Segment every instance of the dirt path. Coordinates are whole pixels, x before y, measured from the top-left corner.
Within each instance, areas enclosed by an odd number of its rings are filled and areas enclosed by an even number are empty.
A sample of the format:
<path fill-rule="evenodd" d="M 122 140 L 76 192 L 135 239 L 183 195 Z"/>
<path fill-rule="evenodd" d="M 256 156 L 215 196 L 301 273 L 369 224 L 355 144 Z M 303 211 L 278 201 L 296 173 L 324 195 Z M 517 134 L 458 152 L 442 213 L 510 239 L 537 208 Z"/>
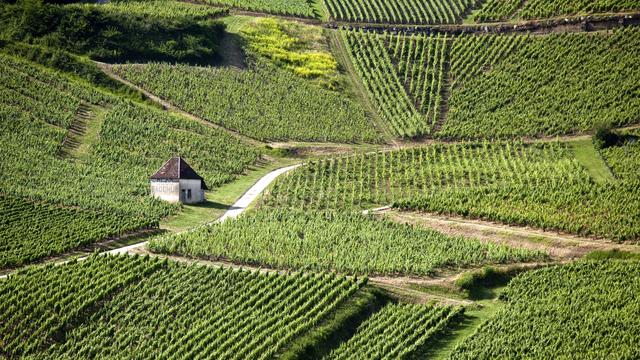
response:
<path fill-rule="evenodd" d="M 451 72 L 451 51 L 452 43 L 450 39 L 445 42 L 445 52 L 444 56 L 445 58 L 444 65 L 441 76 L 442 76 L 443 87 L 440 91 L 441 101 L 440 107 L 438 110 L 438 117 L 435 124 L 433 124 L 431 131 L 431 136 L 432 136 L 439 132 L 448 119 L 449 107 L 449 99 L 453 90 L 452 88 L 453 84 Z"/>
<path fill-rule="evenodd" d="M 334 21 L 323 24 L 329 28 L 341 28 L 358 29 L 381 33 L 389 31 L 395 33 L 403 32 L 407 34 L 436 32 L 454 34 L 484 34 L 527 33 L 539 34 L 583 32 L 614 29 L 623 26 L 640 24 L 640 12 L 636 11 L 615 13 L 601 13 L 586 15 L 559 16 L 537 20 L 515 20 L 503 22 L 459 24 L 401 24 Z"/>
<path fill-rule="evenodd" d="M 77 110 L 58 151 L 58 157 L 63 158 L 73 158 L 77 149 L 79 148 L 87 131 L 87 124 L 90 118 L 93 116 L 92 109 L 89 105 L 82 103 Z"/>
<path fill-rule="evenodd" d="M 316 18 L 311 18 L 258 11 L 252 11 L 221 5 L 207 3 L 201 0 L 181 0 L 181 1 L 205 6 L 230 8 L 229 15 L 237 15 L 259 17 L 271 17 L 334 29 L 345 27 L 353 29 L 361 29 L 369 31 L 385 31 L 430 32 L 434 30 L 440 32 L 445 32 L 457 34 L 464 33 L 506 33 L 517 32 L 550 33 L 581 32 L 595 30 L 604 30 L 627 25 L 635 25 L 640 24 L 640 12 L 636 11 L 613 12 L 556 16 L 538 20 L 524 20 L 516 18 L 521 9 L 526 1 L 522 3 L 515 13 L 510 16 L 516 19 L 507 21 L 486 23 L 422 24 L 373 23 L 364 21 L 347 21 L 333 19 L 327 10 L 326 14 L 329 20 L 323 20 Z M 589 26 L 585 26 L 588 22 Z"/>
<path fill-rule="evenodd" d="M 246 143 L 256 146 L 263 146 L 265 143 L 241 134 L 233 130 L 224 127 L 206 120 L 200 117 L 185 111 L 164 99 L 125 79 L 114 73 L 112 69 L 112 65 L 100 62 L 95 62 L 97 66 L 109 76 L 114 79 L 132 88 L 141 92 L 151 100 L 161 105 L 166 110 L 176 113 L 207 126 L 224 131 Z"/>
<path fill-rule="evenodd" d="M 600 240 L 523 227 L 513 226 L 479 220 L 473 220 L 462 218 L 415 212 L 403 212 L 395 210 L 387 210 L 380 213 L 394 221 L 428 227 L 449 235 L 475 238 L 481 241 L 508 245 L 514 247 L 544 251 L 548 253 L 553 260 L 560 261 L 577 259 L 592 251 L 601 250 L 617 250 L 633 252 L 640 252 L 640 245 L 630 244 L 620 244 L 604 240 Z"/>

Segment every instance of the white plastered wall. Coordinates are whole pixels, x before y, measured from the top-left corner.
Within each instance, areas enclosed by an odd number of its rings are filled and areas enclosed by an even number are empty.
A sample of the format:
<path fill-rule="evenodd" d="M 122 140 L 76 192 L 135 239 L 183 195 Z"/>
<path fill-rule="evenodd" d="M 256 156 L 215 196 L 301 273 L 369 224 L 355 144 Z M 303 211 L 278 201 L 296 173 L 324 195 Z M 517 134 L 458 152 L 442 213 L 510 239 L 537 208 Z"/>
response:
<path fill-rule="evenodd" d="M 175 203 L 180 201 L 179 195 L 180 193 L 180 183 L 177 181 L 169 181 L 151 180 L 150 190 L 153 197 L 169 202 Z"/>

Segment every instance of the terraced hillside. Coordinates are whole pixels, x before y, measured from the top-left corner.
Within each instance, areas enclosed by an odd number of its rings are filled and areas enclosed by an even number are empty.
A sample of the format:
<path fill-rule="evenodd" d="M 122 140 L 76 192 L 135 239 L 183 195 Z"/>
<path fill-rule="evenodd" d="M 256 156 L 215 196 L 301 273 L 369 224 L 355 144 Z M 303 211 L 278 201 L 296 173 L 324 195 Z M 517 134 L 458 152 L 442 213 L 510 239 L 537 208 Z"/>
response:
<path fill-rule="evenodd" d="M 22 0 L 0 2 L 0 273 L 0 359 L 640 359 L 640 129 L 640 5 L 637 0 L 245 0 L 115 0 L 97 3 Z M 184 158 L 208 185 L 203 203 L 169 203 L 150 196 L 150 176 L 175 155 Z M 177 192 L 189 193 L 181 180 Z"/>

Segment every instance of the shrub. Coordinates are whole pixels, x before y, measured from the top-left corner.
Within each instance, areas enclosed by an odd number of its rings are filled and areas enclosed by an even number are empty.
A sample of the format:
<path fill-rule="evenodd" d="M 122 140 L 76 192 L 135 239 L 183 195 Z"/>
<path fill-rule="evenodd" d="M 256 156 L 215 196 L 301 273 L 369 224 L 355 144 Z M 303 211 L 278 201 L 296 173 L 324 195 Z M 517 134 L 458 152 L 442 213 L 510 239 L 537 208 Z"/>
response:
<path fill-rule="evenodd" d="M 619 135 L 613 132 L 611 126 L 606 124 L 600 124 L 596 129 L 593 139 L 594 146 L 598 149 L 604 149 L 618 144 L 620 140 Z"/>

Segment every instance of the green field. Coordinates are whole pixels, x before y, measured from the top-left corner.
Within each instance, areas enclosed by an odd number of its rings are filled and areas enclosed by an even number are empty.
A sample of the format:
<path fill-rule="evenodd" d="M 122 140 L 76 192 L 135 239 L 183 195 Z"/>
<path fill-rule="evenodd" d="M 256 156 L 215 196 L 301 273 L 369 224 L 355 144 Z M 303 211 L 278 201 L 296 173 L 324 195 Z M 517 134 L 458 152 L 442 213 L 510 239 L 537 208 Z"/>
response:
<path fill-rule="evenodd" d="M 120 357 L 130 355 L 133 348 L 140 357 L 191 357 L 206 354 L 205 358 L 256 359 L 270 358 L 285 349 L 295 337 L 308 331 L 362 286 L 363 282 L 328 274 L 296 274 L 279 275 L 230 269 L 183 265 L 149 258 L 126 256 L 95 256 L 87 260 L 64 265 L 27 270 L 0 282 L 2 311 L 0 331 L 3 335 L 0 352 L 4 356 L 32 355 L 38 358 L 97 357 Z"/>
<path fill-rule="evenodd" d="M 17 238 L 16 234 L 27 232 L 31 224 L 17 217 L 0 224 L 3 245 L 1 250 L 3 267 L 59 253 L 83 244 L 144 227 L 155 226 L 161 218 L 179 210 L 178 206 L 154 200 L 148 197 L 148 177 L 175 153 L 180 153 L 198 169 L 211 187 L 216 187 L 232 180 L 257 161 L 260 152 L 224 132 L 193 121 L 167 114 L 151 108 L 122 100 L 92 88 L 85 83 L 74 81 L 59 73 L 3 54 L 0 58 L 0 90 L 4 95 L 0 100 L 1 134 L 5 159 L 0 165 L 0 193 L 9 195 L 26 206 L 24 211 L 45 216 L 44 211 L 51 211 L 62 219 L 77 210 L 77 222 L 86 217 L 92 225 L 85 235 L 71 229 L 64 231 L 65 221 L 51 221 L 47 244 L 40 244 L 37 236 Z M 74 135 L 77 130 L 94 139 Z M 91 145 L 80 143 L 83 139 L 89 141 Z M 102 114 L 96 118 L 98 109 Z M 36 249 L 27 250 L 30 245 Z"/>
<path fill-rule="evenodd" d="M 532 137 L 578 133 L 593 129 L 597 124 L 604 122 L 619 126 L 635 122 L 640 102 L 633 89 L 640 76 L 639 69 L 635 65 L 639 60 L 640 32 L 637 28 L 627 28 L 613 33 L 581 34 L 555 34 L 547 36 L 530 36 L 515 45 L 499 36 L 479 36 L 461 39 L 467 44 L 451 51 L 453 60 L 463 65 L 452 65 L 452 76 L 454 84 L 449 101 L 450 108 L 447 119 L 438 136 L 448 138 L 500 138 L 525 136 Z M 477 76 L 465 78 L 469 72 Z"/>
<path fill-rule="evenodd" d="M 241 360 L 368 359 L 640 359 L 640 0 L 119 0 L 97 1 L 0 0 L 0 317 L 0 359 L 236 359 Z M 167 166 L 177 156 L 194 168 Z M 176 196 L 190 203 L 162 201 Z"/>
<path fill-rule="evenodd" d="M 478 12 L 474 15 L 474 19 L 479 22 L 492 21 L 505 21 L 511 18 L 532 19 L 542 19 L 562 15 L 574 15 L 596 13 L 607 13 L 620 12 L 639 9 L 640 3 L 636 0 L 596 0 L 592 1 L 580 0 L 535 0 L 531 1 L 515 0 L 487 0 L 482 6 Z"/>
<path fill-rule="evenodd" d="M 157 226 L 157 221 L 146 219 L 141 216 L 129 216 L 123 219 L 121 216 L 108 213 L 56 206 L 51 204 L 30 202 L 24 199 L 6 196 L 0 196 L 0 257 L 0 269 L 19 266 L 53 255 L 59 254 L 83 245 L 87 245 L 99 240 L 124 234 L 131 230 Z"/>
<path fill-rule="evenodd" d="M 432 24 L 455 23 L 460 22 L 468 11 L 476 4 L 477 0 L 431 0 L 427 1 L 391 0 L 384 1 L 380 0 L 325 0 L 326 5 L 333 19 L 355 22 L 403 24 Z"/>
<path fill-rule="evenodd" d="M 636 181 L 624 181 L 610 184 L 595 181 L 583 165 L 578 162 L 568 145 L 559 142 L 528 144 L 516 142 L 477 143 L 436 145 L 393 151 L 342 157 L 313 162 L 300 168 L 277 181 L 266 200 L 267 206 L 303 209 L 367 209 L 391 204 L 398 208 L 459 215 L 539 228 L 558 230 L 581 235 L 604 237 L 615 240 L 637 240 L 640 234 L 637 226 L 640 203 Z"/>
<path fill-rule="evenodd" d="M 640 270 L 640 261 L 616 261 L 612 260 L 603 262 L 584 262 L 529 272 L 514 279 L 502 296 L 508 304 L 485 323 L 468 339 L 454 350 L 450 359 L 530 358 L 590 358 L 632 359 L 640 355 L 637 345 L 640 340 L 640 320 L 636 315 L 640 309 L 637 297 L 640 285 L 637 275 Z"/>
<path fill-rule="evenodd" d="M 142 65 L 120 65 L 114 68 L 117 74 L 168 100 L 173 104 L 215 123 L 230 128 L 250 137 L 262 140 L 285 140 L 343 142 L 378 142 L 380 137 L 360 105 L 335 92 L 323 89 L 263 61 L 258 61 L 245 71 L 229 68 L 198 68 L 185 65 L 154 64 Z"/>
<path fill-rule="evenodd" d="M 388 305 L 361 325 L 354 336 L 331 353 L 326 359 L 376 359 L 409 358 L 431 342 L 435 336 L 451 323 L 456 321 L 456 317 L 462 312 L 462 308 L 440 307 L 417 305 Z"/>
<path fill-rule="evenodd" d="M 552 136 L 590 131 L 602 121 L 616 126 L 634 123 L 640 104 L 633 88 L 640 77 L 637 65 L 640 33 L 637 28 L 629 27 L 612 33 L 531 35 L 465 35 L 457 36 L 435 35 L 396 35 L 389 33 L 380 34 L 357 31 L 340 31 L 358 75 L 379 115 L 396 136 L 410 138 L 424 136 L 448 139 L 486 139 Z M 605 98 L 600 97 L 603 92 L 609 95 Z"/>
<path fill-rule="evenodd" d="M 341 31 L 342 39 L 347 46 L 350 58 L 370 98 L 387 127 L 398 137 L 414 137 L 431 133 L 439 117 L 444 81 L 443 73 L 447 43 L 446 36 L 419 36 L 415 37 L 391 36 L 383 36 L 354 31 Z"/>
<path fill-rule="evenodd" d="M 547 257 L 543 253 L 491 244 L 484 244 L 476 240 L 449 236 L 427 229 L 421 229 L 363 215 L 334 212 L 259 210 L 236 220 L 201 228 L 191 232 L 168 236 L 152 240 L 148 248 L 155 252 L 216 260 L 228 260 L 238 263 L 281 268 L 303 268 L 365 274 L 386 274 L 427 275 L 443 269 L 479 266 L 488 263 L 507 263 L 543 260 Z"/>

